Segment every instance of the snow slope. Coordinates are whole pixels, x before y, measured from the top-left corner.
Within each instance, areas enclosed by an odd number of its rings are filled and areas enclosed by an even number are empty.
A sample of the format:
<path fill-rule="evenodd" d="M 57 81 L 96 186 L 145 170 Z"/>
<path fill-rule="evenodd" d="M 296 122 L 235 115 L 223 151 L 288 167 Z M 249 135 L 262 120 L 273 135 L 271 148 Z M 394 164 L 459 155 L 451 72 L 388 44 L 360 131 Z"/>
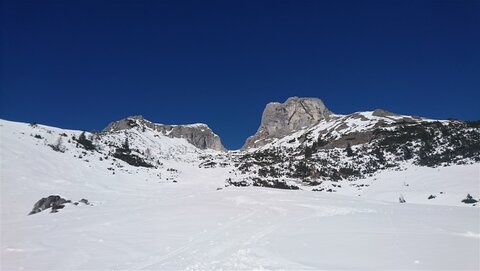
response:
<path fill-rule="evenodd" d="M 430 169 L 413 167 L 403 171 L 386 171 L 362 181 L 371 185 L 358 196 L 356 189 L 345 184 L 336 194 L 307 191 L 291 191 L 254 187 L 223 187 L 232 167 L 200 168 L 201 156 L 222 155 L 212 151 L 200 151 L 184 141 L 151 134 L 129 134 L 131 145 L 139 149 L 150 148 L 154 157 L 160 157 L 161 165 L 155 168 L 134 168 L 123 162 L 104 159 L 105 153 L 83 153 L 73 143 L 63 142 L 67 149 L 64 153 L 54 151 L 44 143 L 53 144 L 61 133 L 80 135 L 80 131 L 70 131 L 44 126 L 32 127 L 26 124 L 0 121 L 1 270 L 136 270 L 289 269 L 453 269 L 480 270 L 480 208 L 459 203 L 467 191 L 477 198 L 480 193 L 479 164 Z M 26 216 L 38 199 L 56 193 L 70 200 L 88 199 L 93 205 L 70 205 L 54 214 L 46 210 L 38 214 Z M 125 134 L 111 135 L 109 142 L 122 142 Z M 400 205 L 397 201 L 400 192 L 408 202 Z M 424 198 L 435 192 L 438 197 L 432 201 Z M 103 149 L 108 150 L 109 146 L 99 142 Z"/>

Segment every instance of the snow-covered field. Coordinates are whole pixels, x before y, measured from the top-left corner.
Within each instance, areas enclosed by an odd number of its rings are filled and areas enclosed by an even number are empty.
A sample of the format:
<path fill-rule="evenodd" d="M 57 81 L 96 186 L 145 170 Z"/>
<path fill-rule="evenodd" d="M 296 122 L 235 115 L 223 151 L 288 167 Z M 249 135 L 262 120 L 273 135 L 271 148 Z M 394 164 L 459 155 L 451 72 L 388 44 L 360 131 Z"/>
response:
<path fill-rule="evenodd" d="M 360 191 L 346 185 L 336 193 L 281 190 L 253 187 L 240 188 L 224 186 L 230 168 L 201 169 L 193 160 L 195 156 L 187 151 L 184 155 L 192 159 L 165 159 L 163 169 L 116 171 L 105 170 L 109 162 L 91 156 L 88 163 L 67 153 L 55 152 L 30 135 L 32 128 L 27 125 L 2 121 L 0 129 L 1 227 L 1 270 L 176 270 L 301 269 L 456 269 L 480 270 L 480 208 L 459 202 L 468 192 L 477 199 L 480 194 L 480 164 L 434 168 L 409 167 L 406 171 L 386 171 L 363 181 L 371 186 Z M 35 215 L 27 216 L 36 200 L 56 193 L 75 202 L 86 197 L 93 205 L 70 205 L 54 214 L 46 210 Z M 157 173 L 167 174 L 166 168 L 177 168 L 175 183 L 158 177 Z M 45 139 L 54 142 L 60 130 L 51 129 L 55 135 L 48 138 L 49 133 L 36 129 Z M 408 203 L 398 204 L 398 196 L 403 195 Z M 436 199 L 427 200 L 429 194 L 435 194 Z"/>

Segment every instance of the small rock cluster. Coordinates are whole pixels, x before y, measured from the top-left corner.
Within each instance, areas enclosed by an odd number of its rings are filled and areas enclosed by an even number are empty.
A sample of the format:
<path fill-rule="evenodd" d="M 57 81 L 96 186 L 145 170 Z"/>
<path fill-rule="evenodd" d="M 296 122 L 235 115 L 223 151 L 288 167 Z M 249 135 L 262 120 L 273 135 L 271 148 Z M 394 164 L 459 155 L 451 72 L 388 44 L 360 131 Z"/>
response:
<path fill-rule="evenodd" d="M 51 213 L 56 213 L 59 209 L 63 209 L 65 206 L 65 204 L 70 204 L 73 202 L 70 200 L 65 199 L 58 195 L 51 195 L 49 196 L 41 199 L 35 203 L 32 210 L 28 215 L 30 215 L 35 214 L 47 209 L 51 208 Z M 78 202 L 75 202 L 72 204 L 77 205 L 80 203 L 82 203 L 86 205 L 91 205 L 88 201 L 87 199 L 82 199 Z"/>

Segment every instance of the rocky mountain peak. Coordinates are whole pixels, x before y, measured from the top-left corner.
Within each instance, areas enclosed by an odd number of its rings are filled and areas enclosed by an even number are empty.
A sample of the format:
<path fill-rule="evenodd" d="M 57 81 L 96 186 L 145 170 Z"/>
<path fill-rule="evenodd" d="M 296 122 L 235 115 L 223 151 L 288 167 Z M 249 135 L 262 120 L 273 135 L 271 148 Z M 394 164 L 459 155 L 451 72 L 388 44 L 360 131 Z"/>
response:
<path fill-rule="evenodd" d="M 130 129 L 136 127 L 149 128 L 171 138 L 184 138 L 191 144 L 200 149 L 211 149 L 219 151 L 223 151 L 225 149 L 221 142 L 220 137 L 213 132 L 207 125 L 202 123 L 182 125 L 167 125 L 154 123 L 145 119 L 140 115 L 133 116 L 110 123 L 102 132 L 108 133 L 113 132 Z"/>
<path fill-rule="evenodd" d="M 273 102 L 268 104 L 263 112 L 260 126 L 255 135 L 248 138 L 242 149 L 245 149 L 262 146 L 274 139 L 279 138 L 301 129 L 311 127 L 319 123 L 320 120 L 329 118 L 332 113 L 325 105 L 322 100 L 315 98 L 308 98 L 290 97 L 283 103 Z"/>

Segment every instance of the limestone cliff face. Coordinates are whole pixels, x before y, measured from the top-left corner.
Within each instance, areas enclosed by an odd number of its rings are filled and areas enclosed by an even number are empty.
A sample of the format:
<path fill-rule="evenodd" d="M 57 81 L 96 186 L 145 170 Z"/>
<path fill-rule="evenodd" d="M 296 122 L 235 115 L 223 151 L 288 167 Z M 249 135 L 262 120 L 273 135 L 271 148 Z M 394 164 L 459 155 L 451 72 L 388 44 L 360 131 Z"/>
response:
<path fill-rule="evenodd" d="M 321 100 L 317 98 L 307 98 L 291 97 L 284 103 L 276 103 L 276 102 L 267 104 L 262 116 L 261 124 L 255 135 L 248 138 L 242 149 L 246 149 L 250 148 L 263 146 L 275 138 L 279 138 L 304 128 L 308 128 L 319 123 L 320 120 L 324 119 L 328 119 L 331 113 Z"/>
<path fill-rule="evenodd" d="M 214 133 L 206 124 L 173 125 L 156 124 L 144 119 L 142 116 L 132 116 L 109 124 L 102 132 L 111 132 L 129 129 L 139 126 L 143 127 L 147 127 L 156 131 L 160 132 L 166 136 L 173 138 L 184 138 L 191 144 L 200 149 L 211 149 L 219 151 L 226 150 L 222 144 L 219 136 Z"/>

